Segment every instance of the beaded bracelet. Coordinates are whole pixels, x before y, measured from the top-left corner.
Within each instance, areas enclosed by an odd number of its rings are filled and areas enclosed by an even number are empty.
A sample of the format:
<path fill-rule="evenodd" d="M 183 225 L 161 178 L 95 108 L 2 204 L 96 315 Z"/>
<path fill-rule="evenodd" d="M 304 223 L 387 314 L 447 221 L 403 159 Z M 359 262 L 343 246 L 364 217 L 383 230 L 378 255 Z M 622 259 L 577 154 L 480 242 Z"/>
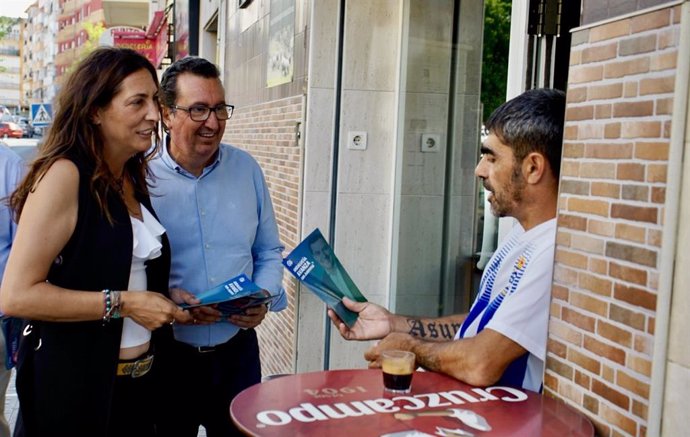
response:
<path fill-rule="evenodd" d="M 114 318 L 117 319 L 121 317 L 120 310 L 122 305 L 121 298 L 121 292 L 115 290 L 103 289 L 104 299 L 104 304 L 103 323 L 107 322 Z"/>
<path fill-rule="evenodd" d="M 112 305 L 111 296 L 111 290 L 107 289 L 102 290 L 102 291 L 104 298 L 104 309 L 102 319 L 104 323 L 110 320 L 110 313 Z"/>

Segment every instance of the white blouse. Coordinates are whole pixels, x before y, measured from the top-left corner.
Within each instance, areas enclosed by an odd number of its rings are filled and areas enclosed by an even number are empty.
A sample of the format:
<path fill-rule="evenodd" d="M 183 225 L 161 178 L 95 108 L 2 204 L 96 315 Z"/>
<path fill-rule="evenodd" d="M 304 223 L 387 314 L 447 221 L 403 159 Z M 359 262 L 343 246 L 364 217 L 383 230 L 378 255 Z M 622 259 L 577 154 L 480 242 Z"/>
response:
<path fill-rule="evenodd" d="M 152 214 L 144 206 L 140 204 L 143 221 L 130 216 L 133 234 L 133 255 L 128 287 L 128 291 L 147 291 L 147 280 L 145 262 L 160 256 L 162 249 L 161 237 L 165 230 Z M 124 321 L 120 347 L 125 348 L 138 346 L 149 342 L 151 338 L 151 332 L 127 316 Z"/>

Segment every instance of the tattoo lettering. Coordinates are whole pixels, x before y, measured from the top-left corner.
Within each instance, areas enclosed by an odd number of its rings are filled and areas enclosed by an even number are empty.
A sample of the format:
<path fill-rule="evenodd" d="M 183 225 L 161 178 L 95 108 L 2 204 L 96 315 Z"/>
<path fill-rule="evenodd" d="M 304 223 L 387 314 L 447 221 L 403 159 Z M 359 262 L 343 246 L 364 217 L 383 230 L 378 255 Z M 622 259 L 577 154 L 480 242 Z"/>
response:
<path fill-rule="evenodd" d="M 450 324 L 446 323 L 442 323 L 430 322 L 425 325 L 420 319 L 408 319 L 407 322 L 410 327 L 409 334 L 416 337 L 423 338 L 431 338 L 435 339 L 439 338 L 451 340 L 454 338 L 456 332 L 460 328 L 461 324 L 455 323 Z"/>
<path fill-rule="evenodd" d="M 443 324 L 442 326 L 441 324 L 441 332 L 443 337 L 446 338 L 452 338 L 453 335 L 454 337 L 454 333 L 452 334 L 451 335 L 450 328 L 447 324 Z"/>
<path fill-rule="evenodd" d="M 410 329 L 409 334 L 415 337 L 425 338 L 426 337 L 426 333 L 425 332 L 424 327 L 420 320 L 416 319 L 408 319 L 407 322 L 410 327 Z"/>
<path fill-rule="evenodd" d="M 428 324 L 429 333 L 431 338 L 438 338 L 438 334 L 439 335 L 437 328 L 436 330 L 436 323 L 432 323 L 434 322 Z"/>
<path fill-rule="evenodd" d="M 455 335 L 460 328 L 462 324 L 456 323 L 453 323 L 449 324 L 445 324 L 441 326 L 442 336 L 445 338 L 454 339 Z"/>

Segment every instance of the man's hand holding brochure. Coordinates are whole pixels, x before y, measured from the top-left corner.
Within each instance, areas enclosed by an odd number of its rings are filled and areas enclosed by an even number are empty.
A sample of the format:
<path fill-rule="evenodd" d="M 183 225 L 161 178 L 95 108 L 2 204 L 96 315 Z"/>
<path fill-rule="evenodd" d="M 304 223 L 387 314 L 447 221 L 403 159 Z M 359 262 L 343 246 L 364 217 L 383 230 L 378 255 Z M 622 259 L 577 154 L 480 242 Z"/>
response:
<path fill-rule="evenodd" d="M 270 294 L 256 285 L 244 274 L 240 274 L 207 291 L 203 292 L 196 296 L 198 303 L 192 305 L 188 304 L 182 304 L 182 308 L 192 308 L 205 305 L 214 305 L 217 310 L 221 312 L 223 319 L 227 321 L 227 317 L 237 314 L 243 314 L 247 308 L 269 303 L 278 297 Z"/>
<path fill-rule="evenodd" d="M 283 265 L 300 281 L 338 315 L 345 324 L 350 327 L 356 322 L 358 315 L 344 306 L 341 300 L 345 297 L 358 302 L 367 302 L 318 229 L 314 229 L 283 261 Z M 182 303 L 182 308 L 188 309 L 205 306 L 211 306 L 221 313 L 220 321 L 228 321 L 228 317 L 245 314 L 246 309 L 271 302 L 280 296 L 273 296 L 255 284 L 245 274 L 240 274 L 211 289 L 194 296 L 193 303 Z"/>
<path fill-rule="evenodd" d="M 301 282 L 306 285 L 308 289 L 318 296 L 328 307 L 332 308 L 344 323 L 351 328 L 357 319 L 357 313 L 351 311 L 343 305 L 342 300 L 345 296 L 357 302 L 366 302 L 367 300 L 361 293 L 322 235 L 318 228 L 311 233 L 283 260 L 284 267 Z"/>

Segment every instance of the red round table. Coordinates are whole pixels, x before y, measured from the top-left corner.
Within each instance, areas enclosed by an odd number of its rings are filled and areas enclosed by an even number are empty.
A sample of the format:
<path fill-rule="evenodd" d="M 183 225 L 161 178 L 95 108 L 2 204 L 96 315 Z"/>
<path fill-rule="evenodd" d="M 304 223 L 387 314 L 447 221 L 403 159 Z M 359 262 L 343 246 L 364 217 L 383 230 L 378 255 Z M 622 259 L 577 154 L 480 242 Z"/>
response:
<path fill-rule="evenodd" d="M 381 370 L 360 369 L 316 372 L 284 376 L 247 388 L 234 399 L 230 407 L 231 419 L 249 436 L 327 436 L 368 437 L 475 436 L 545 437 L 550 436 L 594 436 L 594 428 L 586 417 L 561 401 L 517 388 L 496 386 L 483 388 L 473 387 L 446 376 L 431 372 L 414 372 L 411 392 L 407 395 L 393 395 L 383 391 Z"/>

